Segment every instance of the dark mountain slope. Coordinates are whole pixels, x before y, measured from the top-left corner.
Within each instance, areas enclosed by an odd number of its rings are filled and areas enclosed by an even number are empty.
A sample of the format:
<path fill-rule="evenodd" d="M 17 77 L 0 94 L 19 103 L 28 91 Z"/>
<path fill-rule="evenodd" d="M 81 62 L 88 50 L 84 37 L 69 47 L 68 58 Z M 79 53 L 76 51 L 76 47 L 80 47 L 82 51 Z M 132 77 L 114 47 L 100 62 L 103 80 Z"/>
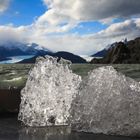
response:
<path fill-rule="evenodd" d="M 106 55 L 107 51 L 107 49 L 104 49 L 90 56 L 93 57 L 104 57 Z"/>
<path fill-rule="evenodd" d="M 58 53 L 53 53 L 47 54 L 54 57 L 62 58 L 61 57 L 64 59 L 70 60 L 72 63 L 87 63 L 85 59 L 84 61 L 84 59 L 77 55 L 71 54 L 73 53 L 65 52 L 56 52 Z M 35 63 L 37 56 L 34 57 L 29 59 L 26 59 L 18 63 Z"/>
<path fill-rule="evenodd" d="M 106 55 L 101 59 L 94 59 L 90 62 L 93 63 L 103 63 L 120 64 L 140 64 L 140 38 L 136 38 L 136 39 L 129 41 L 126 43 L 122 42 L 116 43 L 114 47 L 109 48 Z"/>

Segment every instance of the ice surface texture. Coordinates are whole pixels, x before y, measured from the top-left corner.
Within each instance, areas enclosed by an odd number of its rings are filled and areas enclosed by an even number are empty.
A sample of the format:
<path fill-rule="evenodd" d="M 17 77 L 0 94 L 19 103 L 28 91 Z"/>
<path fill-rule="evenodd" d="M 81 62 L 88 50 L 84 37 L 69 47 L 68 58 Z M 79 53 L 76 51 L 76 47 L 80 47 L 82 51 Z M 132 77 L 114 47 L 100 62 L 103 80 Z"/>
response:
<path fill-rule="evenodd" d="M 90 72 L 82 81 L 81 77 L 75 74 L 70 70 L 69 65 L 70 62 L 62 59 L 57 63 L 57 58 L 47 57 L 38 59 L 34 67 L 30 72 L 25 88 L 21 91 L 21 103 L 20 107 L 19 118 L 25 125 L 32 126 L 67 125 L 71 125 L 72 129 L 79 131 L 98 133 L 133 136 L 134 135 L 140 135 L 140 84 L 132 79 L 125 76 L 119 73 L 111 66 L 101 67 Z"/>
<path fill-rule="evenodd" d="M 77 98 L 73 101 L 72 110 L 71 115 L 72 113 L 72 128 L 79 131 L 98 133 L 110 134 L 131 136 L 134 135 L 140 135 L 140 84 L 132 79 L 128 78 L 123 75 L 118 73 L 113 67 L 109 66 L 105 67 L 103 67 L 96 69 L 89 73 L 87 77 L 82 81 L 80 90 L 76 97 Z"/>
<path fill-rule="evenodd" d="M 25 87 L 21 92 L 21 102 L 19 116 L 19 120 L 21 120 L 25 125 L 32 126 L 38 126 L 61 125 L 65 125 L 69 124 L 68 120 L 70 116 L 70 110 L 71 104 L 73 100 L 78 92 L 79 83 L 81 82 L 81 77 L 73 73 L 72 72 L 69 67 L 70 63 L 71 62 L 62 59 L 58 62 L 57 58 L 53 58 L 48 56 L 45 57 L 47 58 L 38 58 L 38 59 L 33 69 L 30 71 L 28 79 Z"/>

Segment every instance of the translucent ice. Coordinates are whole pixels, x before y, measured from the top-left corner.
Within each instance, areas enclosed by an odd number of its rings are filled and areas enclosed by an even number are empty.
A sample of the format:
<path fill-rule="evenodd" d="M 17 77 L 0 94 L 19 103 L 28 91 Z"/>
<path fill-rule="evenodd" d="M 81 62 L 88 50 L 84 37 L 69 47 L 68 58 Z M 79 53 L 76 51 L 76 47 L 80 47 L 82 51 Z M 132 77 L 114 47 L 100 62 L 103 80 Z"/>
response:
<path fill-rule="evenodd" d="M 46 58 L 38 58 L 38 59 L 33 69 L 30 71 L 28 79 L 25 88 L 22 90 L 21 95 L 21 102 L 19 116 L 19 120 L 21 120 L 25 125 L 32 126 L 37 126 L 62 125 L 66 125 L 69 123 L 68 120 L 70 116 L 70 110 L 71 104 L 76 95 L 79 85 L 81 81 L 81 77 L 73 73 L 72 72 L 69 67 L 70 66 L 70 62 L 62 59 L 58 62 L 57 58 L 55 58 L 47 56 Z"/>
<path fill-rule="evenodd" d="M 18 133 L 19 131 L 19 136 L 18 140 L 53 140 L 51 139 L 56 140 L 63 140 L 67 139 L 68 140 L 67 138 L 71 132 L 71 128 L 68 126 L 54 126 L 50 127 L 51 126 L 47 127 L 23 127 L 20 129 L 19 129 Z"/>
<path fill-rule="evenodd" d="M 62 125 L 71 125 L 72 129 L 79 131 L 108 134 L 133 136 L 134 135 L 140 135 L 140 84 L 132 79 L 125 76 L 117 72 L 113 67 L 109 66 L 105 67 L 101 67 L 90 72 L 82 81 L 81 77 L 73 73 L 70 69 L 70 62 L 62 59 L 58 62 L 57 58 L 47 57 L 45 58 L 39 58 L 34 67 L 30 72 L 25 88 L 21 91 L 21 103 L 20 107 L 19 118 L 25 125 L 32 126 L 39 126 Z"/>
<path fill-rule="evenodd" d="M 113 67 L 109 66 L 105 67 L 103 67 L 96 69 L 89 73 L 87 77 L 82 81 L 80 89 L 79 94 L 77 94 L 76 98 L 73 102 L 72 109 L 71 115 L 72 113 L 72 129 L 74 129 L 80 131 L 109 134 L 124 135 L 140 135 L 140 84 L 132 79 L 128 78 L 121 74 L 116 71 Z"/>

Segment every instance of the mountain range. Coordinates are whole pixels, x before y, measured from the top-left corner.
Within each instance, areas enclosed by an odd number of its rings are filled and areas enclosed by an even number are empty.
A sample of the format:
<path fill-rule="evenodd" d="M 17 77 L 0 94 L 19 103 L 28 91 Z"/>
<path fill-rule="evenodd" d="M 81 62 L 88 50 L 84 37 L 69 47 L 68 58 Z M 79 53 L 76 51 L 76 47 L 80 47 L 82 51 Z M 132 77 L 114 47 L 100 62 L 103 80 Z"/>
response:
<path fill-rule="evenodd" d="M 37 57 L 40 56 L 50 55 L 51 56 L 61 58 L 61 57 L 65 59 L 69 60 L 73 63 L 87 63 L 87 61 L 83 58 L 77 55 L 73 54 L 69 52 L 62 51 L 58 52 L 54 52 L 50 50 L 35 43 L 29 43 L 31 44 L 25 43 L 21 43 L 17 42 L 15 43 L 7 43 L 7 45 L 0 45 L 0 61 L 9 60 L 14 56 L 20 56 L 24 55 L 25 56 L 32 55 L 32 57 L 27 59 L 22 60 L 19 62 L 17 63 L 35 63 Z M 128 41 L 126 40 L 118 42 L 112 43 L 114 44 L 109 45 L 100 51 L 90 56 L 93 57 L 94 57 L 91 61 L 90 63 L 94 64 L 98 63 L 107 64 L 125 64 L 140 63 L 140 37 L 133 40 Z"/>
<path fill-rule="evenodd" d="M 49 54 L 50 56 L 57 57 L 60 59 L 61 58 L 71 61 L 73 63 L 87 63 L 86 60 L 81 57 L 77 55 L 72 54 L 72 53 L 61 51 L 62 52 L 58 52 Z M 34 56 L 34 57 L 27 59 L 23 60 L 17 63 L 35 63 L 36 59 L 38 56 Z"/>
<path fill-rule="evenodd" d="M 17 63 L 35 63 L 36 58 L 39 56 L 43 56 L 48 55 L 55 57 L 61 58 L 61 57 L 65 59 L 69 60 L 73 63 L 86 63 L 86 60 L 79 56 L 68 52 L 53 52 L 48 49 L 47 49 L 44 47 L 37 45 L 39 44 L 33 43 L 29 44 L 25 43 L 21 43 L 18 42 L 14 43 L 10 43 L 7 45 L 0 45 L 0 61 L 8 60 L 12 59 L 10 57 L 16 56 L 29 55 L 33 55 L 34 57 L 27 59 L 23 60 Z"/>
<path fill-rule="evenodd" d="M 0 57 L 2 58 L 6 57 L 5 58 L 13 56 L 29 55 L 43 55 L 47 53 L 51 53 L 51 51 L 49 51 L 49 50 L 38 45 L 34 43 L 30 44 L 18 43 L 20 42 L 16 43 L 18 42 L 14 43 L 11 43 L 7 45 L 6 44 L 4 45 L 0 45 Z"/>

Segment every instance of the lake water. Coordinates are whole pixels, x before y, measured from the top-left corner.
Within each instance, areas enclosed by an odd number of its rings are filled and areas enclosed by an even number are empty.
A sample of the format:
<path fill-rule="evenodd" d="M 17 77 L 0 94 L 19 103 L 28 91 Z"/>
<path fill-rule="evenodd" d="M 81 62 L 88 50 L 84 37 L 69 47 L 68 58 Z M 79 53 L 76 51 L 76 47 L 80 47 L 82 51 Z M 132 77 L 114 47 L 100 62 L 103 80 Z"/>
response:
<path fill-rule="evenodd" d="M 25 59 L 28 59 L 33 57 L 35 55 L 24 55 L 20 56 L 17 56 L 9 57 L 11 60 L 0 61 L 0 64 L 10 64 L 19 62 Z"/>

